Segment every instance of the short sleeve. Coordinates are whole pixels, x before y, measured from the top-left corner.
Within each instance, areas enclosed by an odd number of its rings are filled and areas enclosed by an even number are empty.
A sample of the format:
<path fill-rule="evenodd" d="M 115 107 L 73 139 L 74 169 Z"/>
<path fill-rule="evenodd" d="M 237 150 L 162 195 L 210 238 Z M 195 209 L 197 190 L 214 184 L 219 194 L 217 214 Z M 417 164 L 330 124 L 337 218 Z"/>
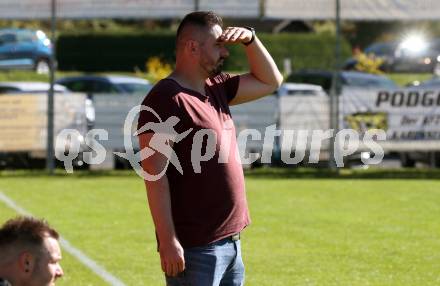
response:
<path fill-rule="evenodd" d="M 177 98 L 173 94 L 166 90 L 162 92 L 158 89 L 153 89 L 145 98 L 142 103 L 142 108 L 139 116 L 137 130 L 139 130 L 147 124 L 150 123 L 157 123 L 165 121 L 172 116 L 176 116 L 179 120 L 176 126 L 177 130 L 183 128 L 183 112 L 179 105 Z M 153 132 L 154 131 L 149 129 L 144 131 L 137 134 L 139 135 L 143 133 Z"/>
<path fill-rule="evenodd" d="M 232 101 L 235 97 L 237 93 L 239 85 L 240 77 L 239 75 L 232 75 L 225 73 L 223 73 L 219 75 L 214 79 L 216 83 L 221 84 L 222 84 L 225 90 L 226 95 L 228 103 Z"/>

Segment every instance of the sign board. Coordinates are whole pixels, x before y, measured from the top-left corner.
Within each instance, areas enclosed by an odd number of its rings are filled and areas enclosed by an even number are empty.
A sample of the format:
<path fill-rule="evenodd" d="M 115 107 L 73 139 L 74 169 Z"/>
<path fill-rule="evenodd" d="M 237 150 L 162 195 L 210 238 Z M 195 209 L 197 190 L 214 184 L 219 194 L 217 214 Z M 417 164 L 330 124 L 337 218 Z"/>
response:
<path fill-rule="evenodd" d="M 342 94 L 340 104 L 340 128 L 350 128 L 362 133 L 369 129 L 381 129 L 385 131 L 387 136 L 387 140 L 381 144 L 385 149 L 394 150 L 406 150 L 410 151 L 417 150 L 440 150 L 440 90 L 423 90 L 407 89 L 385 90 L 351 89 L 345 88 Z"/>
<path fill-rule="evenodd" d="M 46 150 L 47 136 L 47 94 L 10 94 L 10 95 L 0 95 L 0 152 L 21 152 L 42 151 Z M 86 96 L 82 94 L 75 94 L 68 93 L 64 94 L 55 94 L 55 113 L 54 118 L 55 136 L 63 129 L 69 128 L 78 130 L 82 134 L 87 133 L 87 121 L 85 115 L 85 104 Z"/>

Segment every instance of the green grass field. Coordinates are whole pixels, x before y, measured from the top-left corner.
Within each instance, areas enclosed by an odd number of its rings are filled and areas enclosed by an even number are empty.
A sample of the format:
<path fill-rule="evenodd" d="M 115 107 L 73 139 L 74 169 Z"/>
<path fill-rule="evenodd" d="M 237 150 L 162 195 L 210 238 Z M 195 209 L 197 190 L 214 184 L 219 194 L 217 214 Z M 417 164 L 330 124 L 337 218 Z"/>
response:
<path fill-rule="evenodd" d="M 424 285 L 440 285 L 440 181 L 421 177 L 417 179 L 392 178 L 388 179 L 378 176 L 349 176 L 341 179 L 328 174 L 319 178 L 320 170 L 311 173 L 257 171 L 246 176 L 247 193 L 253 223 L 242 234 L 243 255 L 246 266 L 246 285 Z M 142 180 L 130 172 L 113 172 L 109 174 L 92 175 L 85 173 L 49 177 L 40 173 L 4 172 L 0 174 L 0 190 L 19 205 L 37 216 L 46 218 L 57 228 L 66 239 L 128 285 L 164 285 L 161 273 L 152 224 L 148 209 Z M 72 257 L 64 253 L 63 266 L 66 275 L 58 285 L 107 285 L 102 280 Z M 0 201 L 0 223 L 13 216 L 14 212 Z"/>

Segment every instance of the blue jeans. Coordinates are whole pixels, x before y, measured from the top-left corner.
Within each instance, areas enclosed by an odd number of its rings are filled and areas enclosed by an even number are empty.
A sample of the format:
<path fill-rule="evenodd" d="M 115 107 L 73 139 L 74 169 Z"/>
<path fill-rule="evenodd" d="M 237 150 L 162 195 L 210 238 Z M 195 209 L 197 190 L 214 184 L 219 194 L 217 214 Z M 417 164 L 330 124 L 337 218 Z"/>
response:
<path fill-rule="evenodd" d="M 181 273 L 176 277 L 172 277 L 166 276 L 166 280 L 167 286 L 240 286 L 244 285 L 244 265 L 241 256 L 241 251 L 240 240 L 232 241 L 231 238 L 227 238 L 201 247 L 188 248 L 184 249 L 185 265 L 185 271 Z"/>

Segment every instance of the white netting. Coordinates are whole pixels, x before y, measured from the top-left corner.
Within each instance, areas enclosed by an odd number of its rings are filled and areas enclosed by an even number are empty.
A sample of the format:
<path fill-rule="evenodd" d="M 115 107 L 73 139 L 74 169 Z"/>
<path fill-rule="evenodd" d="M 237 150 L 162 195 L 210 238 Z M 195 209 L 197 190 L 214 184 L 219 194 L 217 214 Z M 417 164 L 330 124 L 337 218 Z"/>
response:
<path fill-rule="evenodd" d="M 240 1 L 232 0 L 201 0 L 197 1 L 193 0 L 57 0 L 57 17 L 71 19 L 102 18 L 179 18 L 196 9 L 197 5 L 199 10 L 212 10 L 223 16 L 234 17 L 258 17 L 260 4 L 258 0 L 244 0 Z M 5 19 L 36 19 L 49 18 L 51 10 L 51 0 L 0 0 L 0 18 Z"/>
<path fill-rule="evenodd" d="M 349 20 L 437 20 L 440 18 L 440 0 L 341 0 L 341 18 Z M 286 19 L 313 20 L 335 19 L 335 14 L 336 0 L 266 0 L 265 7 L 265 16 L 269 18 Z"/>

